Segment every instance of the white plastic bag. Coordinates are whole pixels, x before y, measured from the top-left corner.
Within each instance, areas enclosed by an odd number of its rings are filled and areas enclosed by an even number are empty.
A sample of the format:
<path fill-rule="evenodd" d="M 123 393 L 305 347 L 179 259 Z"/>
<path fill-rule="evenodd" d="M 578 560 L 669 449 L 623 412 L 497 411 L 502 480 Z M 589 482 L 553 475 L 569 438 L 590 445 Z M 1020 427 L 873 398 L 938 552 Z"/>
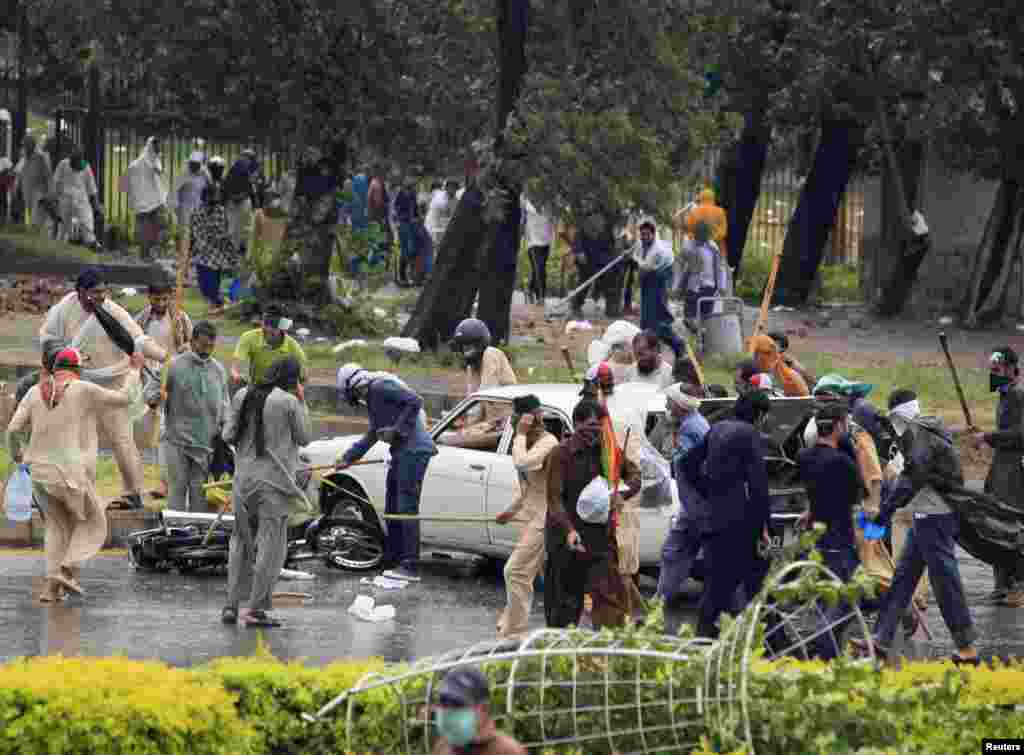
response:
<path fill-rule="evenodd" d="M 672 505 L 672 486 L 671 465 L 646 438 L 641 437 L 640 446 L 640 466 L 642 478 L 642 494 L 640 506 L 644 508 L 660 508 Z"/>
<path fill-rule="evenodd" d="M 606 524 L 609 518 L 611 497 L 611 489 L 608 480 L 599 475 L 586 485 L 581 492 L 577 501 L 577 512 L 582 520 L 590 524 Z"/>
<path fill-rule="evenodd" d="M 642 331 L 639 327 L 633 323 L 623 320 L 619 320 L 609 325 L 602 339 L 608 346 L 624 345 L 631 349 L 633 338 Z"/>
<path fill-rule="evenodd" d="M 607 360 L 611 352 L 611 348 L 608 344 L 601 340 L 595 339 L 588 348 L 587 355 L 587 365 L 594 365 Z"/>
<path fill-rule="evenodd" d="M 7 483 L 5 495 L 5 505 L 7 518 L 11 521 L 18 522 L 25 522 L 30 520 L 32 516 L 32 484 L 27 464 L 18 464 Z"/>

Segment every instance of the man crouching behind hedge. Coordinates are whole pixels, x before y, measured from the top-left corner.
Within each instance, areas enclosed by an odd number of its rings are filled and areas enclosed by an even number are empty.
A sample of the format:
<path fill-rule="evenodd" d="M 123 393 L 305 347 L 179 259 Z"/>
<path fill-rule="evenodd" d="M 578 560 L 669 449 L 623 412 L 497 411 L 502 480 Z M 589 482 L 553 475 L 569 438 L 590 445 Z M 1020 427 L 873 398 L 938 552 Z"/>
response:
<path fill-rule="evenodd" d="M 128 372 L 119 390 L 109 390 L 80 379 L 82 357 L 77 350 L 69 348 L 59 352 L 54 360 L 52 373 L 42 377 L 39 384 L 31 388 L 19 405 L 7 429 L 9 446 L 13 459 L 30 465 L 34 496 L 45 516 L 45 535 L 46 585 L 39 599 L 45 603 L 63 599 L 67 593 L 83 594 L 78 579 L 80 565 L 98 552 L 106 540 L 107 524 L 104 508 L 95 491 L 98 444 L 97 428 L 103 415 L 129 407 L 138 384 L 138 370 L 143 357 L 139 352 L 132 359 L 133 370 Z M 30 431 L 28 446 L 23 455 L 21 434 Z"/>

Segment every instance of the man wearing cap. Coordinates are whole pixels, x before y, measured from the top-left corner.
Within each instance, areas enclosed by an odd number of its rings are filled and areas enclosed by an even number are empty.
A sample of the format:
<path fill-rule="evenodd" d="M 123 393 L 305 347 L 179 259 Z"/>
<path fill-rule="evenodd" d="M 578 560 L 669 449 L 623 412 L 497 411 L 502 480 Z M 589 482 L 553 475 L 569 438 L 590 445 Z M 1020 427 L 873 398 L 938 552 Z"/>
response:
<path fill-rule="evenodd" d="M 856 547 L 853 523 L 854 509 L 859 505 L 863 489 L 860 474 L 855 461 L 852 447 L 845 441 L 848 430 L 848 413 L 844 404 L 833 402 L 820 409 L 815 418 L 817 433 L 815 445 L 800 451 L 797 457 L 799 477 L 805 484 L 810 502 L 810 508 L 801 518 L 801 525 L 806 528 L 820 522 L 827 529 L 815 545 L 825 564 L 843 583 L 850 579 L 860 563 Z M 825 629 L 848 613 L 847 605 L 841 604 L 826 612 L 821 635 L 813 642 L 815 654 L 825 659 L 835 658 L 841 650 L 833 639 L 841 633 L 842 625 Z"/>
<path fill-rule="evenodd" d="M 142 362 L 141 353 L 132 358 L 132 367 L 118 383 L 115 391 L 81 380 L 83 356 L 75 348 L 64 348 L 54 358 L 52 368 L 20 403 L 7 429 L 8 446 L 15 461 L 27 463 L 31 469 L 34 496 L 45 516 L 45 536 L 46 584 L 39 599 L 45 602 L 62 600 L 68 593 L 83 594 L 78 577 L 81 565 L 99 551 L 108 536 L 105 506 L 99 499 L 95 490 L 98 449 L 97 431 L 106 415 L 126 413 L 134 390 L 138 389 L 138 369 Z M 23 435 L 29 433 L 27 447 L 23 448 Z"/>
<path fill-rule="evenodd" d="M 637 263 L 640 275 L 641 295 L 641 310 L 640 327 L 646 331 L 653 331 L 658 338 L 670 346 L 678 359 L 685 350 L 684 344 L 672 329 L 673 317 L 667 305 L 668 293 L 672 283 L 674 254 L 670 243 L 656 239 L 656 224 L 649 218 L 641 221 L 639 242 L 634 246 L 630 253 Z"/>
<path fill-rule="evenodd" d="M 119 348 L 93 314 L 101 306 L 135 342 L 136 353 L 159 363 L 165 362 L 169 355 L 154 339 L 144 333 L 138 323 L 120 306 L 107 298 L 108 289 L 99 268 L 89 268 L 78 277 L 75 289 L 50 309 L 39 332 L 42 347 L 55 340 L 68 343 L 82 352 L 85 363 L 81 373 L 82 379 L 113 390 L 122 390 L 131 372 L 136 372 L 127 354 Z M 99 416 L 99 432 L 111 448 L 119 468 L 125 493 L 124 499 L 132 508 L 141 508 L 142 473 L 140 456 L 133 440 L 131 411 L 126 407 L 103 412 Z"/>
<path fill-rule="evenodd" d="M 448 672 L 441 683 L 435 717 L 438 732 L 442 738 L 434 748 L 433 755 L 526 755 L 527 750 L 511 737 L 499 733 L 489 711 L 490 692 L 488 678 L 475 667 L 459 667 Z"/>
<path fill-rule="evenodd" d="M 1021 460 L 1024 455 L 1024 388 L 1020 385 L 1019 356 L 1010 346 L 995 349 L 990 359 L 990 390 L 999 395 L 996 416 L 997 432 L 978 434 L 977 441 L 988 445 L 994 449 L 993 461 L 985 482 L 985 492 L 993 495 L 1020 512 L 1020 517 L 1024 520 L 1024 467 Z M 995 585 L 990 599 L 1015 608 L 1024 607 L 1024 560 L 1018 555 L 1016 562 L 994 566 Z"/>
<path fill-rule="evenodd" d="M 615 380 L 611 365 L 607 362 L 601 362 L 590 367 L 585 374 L 582 389 L 579 396 L 598 400 L 604 403 L 608 397 L 614 394 Z"/>
<path fill-rule="evenodd" d="M 689 481 L 684 469 L 688 455 L 700 445 L 710 430 L 710 425 L 700 412 L 700 398 L 696 395 L 699 389 L 692 385 L 675 384 L 665 389 L 669 415 L 675 422 L 674 432 L 665 432 L 671 442 L 670 457 L 679 495 L 680 509 L 673 519 L 665 542 L 662 549 L 658 593 L 666 603 L 670 604 L 677 600 L 700 549 L 703 526 L 707 513 L 704 498 Z"/>
<path fill-rule="evenodd" d="M 560 441 L 545 428 L 540 400 L 534 394 L 516 397 L 513 404 L 514 412 L 519 418 L 512 448 L 512 456 L 519 475 L 520 494 L 510 507 L 496 516 L 497 524 L 516 522 L 522 526 L 521 534 L 504 568 L 508 604 L 498 620 L 498 635 L 502 638 L 519 638 L 526 634 L 534 593 L 533 586 L 544 565 L 545 545 L 544 535 L 547 508 L 546 465 L 548 457 Z"/>
<path fill-rule="evenodd" d="M 883 503 L 877 522 L 887 524 L 896 510 L 909 506 L 913 514 L 913 526 L 898 560 L 895 575 L 875 627 L 874 640 L 876 655 L 884 657 L 889 653 L 897 625 L 910 604 L 916 587 L 926 567 L 942 615 L 958 650 L 952 657 L 954 663 L 976 665 L 980 662 L 975 644 L 978 633 L 967 605 L 957 559 L 955 540 L 959 532 L 959 518 L 943 494 L 964 486 L 960 461 L 952 436 L 938 417 L 922 416 L 916 392 L 901 388 L 889 396 L 889 417 L 899 437 L 906 467 Z M 863 651 L 866 643 L 855 640 L 854 645 Z"/>
<path fill-rule="evenodd" d="M 262 327 L 245 332 L 237 343 L 231 368 L 231 380 L 237 384 L 243 380 L 243 363 L 249 364 L 246 374 L 249 385 L 260 385 L 269 369 L 277 360 L 287 356 L 293 356 L 298 359 L 303 368 L 303 374 L 308 368 L 308 360 L 300 344 L 286 332 L 292 328 L 293 322 L 274 307 L 264 312 Z"/>
<path fill-rule="evenodd" d="M 438 452 L 425 426 L 422 398 L 397 377 L 388 373 L 367 371 L 357 364 L 351 363 L 342 366 L 337 373 L 337 386 L 342 398 L 353 406 L 366 405 L 369 422 L 368 432 L 337 459 L 336 467 L 340 472 L 358 461 L 379 441 L 389 444 L 391 459 L 387 472 L 385 514 L 418 515 L 423 482 L 430 459 Z M 420 540 L 419 520 L 388 522 L 385 559 L 397 567 L 384 572 L 384 576 L 409 582 L 420 582 L 418 571 Z"/>
<path fill-rule="evenodd" d="M 722 612 L 733 606 L 737 588 L 744 585 L 747 601 L 759 592 L 766 570 L 758 545 L 765 533 L 770 514 L 770 495 L 764 443 L 760 432 L 771 409 L 771 400 L 763 392 L 755 391 L 741 396 L 736 402 L 733 419 L 719 421 L 710 430 L 701 444 L 692 451 L 687 464 L 701 471 L 699 483 L 703 486 L 709 514 L 703 532 L 707 574 L 699 609 L 698 636 L 713 638 L 718 636 L 717 622 Z"/>

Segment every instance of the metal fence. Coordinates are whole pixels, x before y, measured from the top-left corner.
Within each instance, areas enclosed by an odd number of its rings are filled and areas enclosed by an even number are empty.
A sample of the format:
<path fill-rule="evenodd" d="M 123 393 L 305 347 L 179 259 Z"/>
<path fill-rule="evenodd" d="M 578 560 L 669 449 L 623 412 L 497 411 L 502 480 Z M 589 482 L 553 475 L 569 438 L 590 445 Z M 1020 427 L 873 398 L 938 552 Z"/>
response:
<path fill-rule="evenodd" d="M 804 179 L 794 161 L 773 165 L 769 154 L 769 164 L 762 178 L 759 200 L 752 218 L 743 256 L 752 255 L 771 257 L 783 246 L 788 225 L 797 206 Z M 858 176 L 851 179 L 838 210 L 834 225 L 826 247 L 824 262 L 828 264 L 856 265 L 860 259 L 863 247 L 864 209 L 864 179 Z M 720 149 L 708 151 L 698 173 L 701 184 L 709 184 L 714 181 L 721 158 Z"/>

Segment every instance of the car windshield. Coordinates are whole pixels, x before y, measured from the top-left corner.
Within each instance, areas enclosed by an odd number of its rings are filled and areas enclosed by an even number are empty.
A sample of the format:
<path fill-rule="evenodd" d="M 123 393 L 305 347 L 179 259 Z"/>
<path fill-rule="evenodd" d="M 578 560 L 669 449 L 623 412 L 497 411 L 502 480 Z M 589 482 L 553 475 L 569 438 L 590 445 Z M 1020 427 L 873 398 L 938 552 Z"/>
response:
<path fill-rule="evenodd" d="M 492 452 L 497 452 L 503 435 L 513 413 L 511 401 L 480 399 L 468 403 L 442 424 L 442 429 L 435 437 L 435 441 L 438 445 Z"/>

